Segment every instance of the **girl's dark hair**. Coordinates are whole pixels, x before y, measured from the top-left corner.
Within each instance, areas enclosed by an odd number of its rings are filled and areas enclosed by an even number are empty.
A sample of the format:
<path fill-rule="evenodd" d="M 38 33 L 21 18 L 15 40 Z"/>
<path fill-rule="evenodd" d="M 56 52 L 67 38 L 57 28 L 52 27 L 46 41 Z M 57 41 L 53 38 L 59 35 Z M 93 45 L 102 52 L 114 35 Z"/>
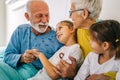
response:
<path fill-rule="evenodd" d="M 116 50 L 116 59 L 120 59 L 120 23 L 118 21 L 112 20 L 106 20 L 93 24 L 90 28 L 90 33 L 92 37 L 93 35 L 93 38 L 99 42 L 105 42 L 105 41 L 110 43 L 111 44 L 110 48 L 111 50 L 114 49 Z"/>

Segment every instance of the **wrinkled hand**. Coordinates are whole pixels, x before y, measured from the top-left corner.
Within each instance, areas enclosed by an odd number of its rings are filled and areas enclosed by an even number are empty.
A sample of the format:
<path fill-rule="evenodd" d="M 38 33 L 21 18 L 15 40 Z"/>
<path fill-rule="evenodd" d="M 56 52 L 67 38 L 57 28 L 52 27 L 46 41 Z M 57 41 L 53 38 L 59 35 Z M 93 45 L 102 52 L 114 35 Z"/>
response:
<path fill-rule="evenodd" d="M 61 59 L 61 61 L 56 65 L 57 66 L 53 68 L 55 72 L 61 76 L 63 78 L 71 78 L 72 79 L 76 74 L 76 61 L 73 57 L 69 57 L 70 61 L 71 59 L 72 64 L 70 64 L 65 61 Z"/>
<path fill-rule="evenodd" d="M 110 80 L 110 77 L 106 76 L 103 74 L 94 74 L 90 76 L 85 80 Z"/>
<path fill-rule="evenodd" d="M 32 49 L 32 51 L 33 55 L 37 58 L 39 58 L 39 56 L 41 52 L 40 52 L 36 49 Z"/>
<path fill-rule="evenodd" d="M 26 50 L 26 51 L 21 57 L 20 62 L 23 63 L 30 63 L 35 61 L 37 57 L 33 54 L 39 51 L 34 49 L 32 50 Z"/>

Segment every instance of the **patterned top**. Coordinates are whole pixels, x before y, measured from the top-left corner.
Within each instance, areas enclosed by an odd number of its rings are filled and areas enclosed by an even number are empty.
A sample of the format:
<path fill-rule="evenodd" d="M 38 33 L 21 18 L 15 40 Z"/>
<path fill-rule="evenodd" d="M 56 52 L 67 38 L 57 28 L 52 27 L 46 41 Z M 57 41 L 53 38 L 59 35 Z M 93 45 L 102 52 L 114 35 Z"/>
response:
<path fill-rule="evenodd" d="M 47 33 L 42 35 L 36 36 L 32 31 L 32 29 L 30 25 L 28 24 L 24 24 L 19 26 L 18 27 L 13 33 L 9 43 L 6 49 L 4 57 L 4 61 L 11 66 L 15 68 L 19 67 L 18 66 L 17 64 L 22 54 L 24 54 L 27 49 L 37 49 L 41 52 L 45 54 L 44 55 L 48 58 L 49 58 L 62 46 L 61 42 L 60 44 L 56 38 L 56 34 L 54 30 L 51 30 Z M 37 69 L 41 69 L 42 68 L 42 64 L 40 63 L 39 59 L 37 60 L 36 61 L 32 63 Z"/>

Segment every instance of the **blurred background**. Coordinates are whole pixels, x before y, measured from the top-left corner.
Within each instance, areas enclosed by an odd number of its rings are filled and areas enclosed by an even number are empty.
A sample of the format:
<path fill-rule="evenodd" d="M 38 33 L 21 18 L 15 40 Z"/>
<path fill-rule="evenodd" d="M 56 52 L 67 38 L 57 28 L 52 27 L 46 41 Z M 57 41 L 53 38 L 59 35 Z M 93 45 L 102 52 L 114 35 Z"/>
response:
<path fill-rule="evenodd" d="M 27 21 L 24 16 L 24 11 L 25 13 L 26 9 L 25 5 L 28 0 L 0 0 L 0 47 L 5 46 L 7 45 L 12 33 L 13 33 L 13 32 L 19 24 L 23 24 L 27 22 Z M 46 0 L 47 4 L 48 3 L 50 10 L 50 25 L 54 27 L 55 29 L 56 24 L 60 21 L 65 19 L 69 19 L 70 2 L 70 0 Z M 101 20 L 110 19 L 114 19 L 119 21 L 120 23 L 120 4 L 119 6 L 120 0 L 103 0 L 103 3 L 102 10 L 101 14 L 99 18 Z"/>

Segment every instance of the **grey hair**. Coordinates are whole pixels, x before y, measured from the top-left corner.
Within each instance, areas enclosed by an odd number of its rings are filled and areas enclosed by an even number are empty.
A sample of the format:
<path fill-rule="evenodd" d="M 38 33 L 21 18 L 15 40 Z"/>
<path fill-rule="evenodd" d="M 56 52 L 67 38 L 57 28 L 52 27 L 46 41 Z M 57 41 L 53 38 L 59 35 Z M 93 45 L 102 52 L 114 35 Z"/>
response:
<path fill-rule="evenodd" d="M 95 20 L 97 20 L 100 14 L 102 7 L 102 0 L 71 0 L 71 3 L 75 5 L 76 10 L 79 9 L 87 9 L 90 13 L 89 17 Z"/>
<path fill-rule="evenodd" d="M 28 0 L 28 2 L 26 4 L 26 10 L 29 14 L 30 12 L 30 6 L 32 2 L 38 2 L 36 1 L 41 2 L 45 2 L 43 3 L 48 4 L 44 1 L 46 0 Z"/>

